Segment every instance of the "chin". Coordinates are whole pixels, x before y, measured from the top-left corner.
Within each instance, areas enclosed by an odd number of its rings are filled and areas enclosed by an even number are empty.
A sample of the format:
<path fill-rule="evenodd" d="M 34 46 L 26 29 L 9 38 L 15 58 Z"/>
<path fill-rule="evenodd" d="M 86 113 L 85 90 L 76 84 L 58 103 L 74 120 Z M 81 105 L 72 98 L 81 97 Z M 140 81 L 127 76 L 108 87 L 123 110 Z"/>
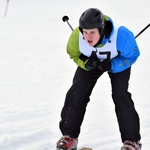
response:
<path fill-rule="evenodd" d="M 89 43 L 88 42 L 89 46 L 94 46 L 94 44 L 93 43 Z"/>

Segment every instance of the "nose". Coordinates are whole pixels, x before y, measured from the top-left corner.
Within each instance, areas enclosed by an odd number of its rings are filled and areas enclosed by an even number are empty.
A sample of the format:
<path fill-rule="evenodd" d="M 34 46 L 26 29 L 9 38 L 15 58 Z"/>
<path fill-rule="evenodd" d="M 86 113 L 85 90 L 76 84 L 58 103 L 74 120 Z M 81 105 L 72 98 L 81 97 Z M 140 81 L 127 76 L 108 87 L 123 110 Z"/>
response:
<path fill-rule="evenodd" d="M 91 39 L 92 35 L 91 37 L 91 34 L 87 34 L 87 38 L 90 39 Z"/>

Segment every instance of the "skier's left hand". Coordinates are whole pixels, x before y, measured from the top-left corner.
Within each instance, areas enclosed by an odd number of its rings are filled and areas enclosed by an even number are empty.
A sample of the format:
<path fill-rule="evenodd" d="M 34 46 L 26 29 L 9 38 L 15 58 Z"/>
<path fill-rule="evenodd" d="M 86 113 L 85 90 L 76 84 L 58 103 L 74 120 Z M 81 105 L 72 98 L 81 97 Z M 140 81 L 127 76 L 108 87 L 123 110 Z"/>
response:
<path fill-rule="evenodd" d="M 103 60 L 105 61 L 100 62 L 98 66 L 99 69 L 104 72 L 107 71 L 111 70 L 111 61 Z"/>

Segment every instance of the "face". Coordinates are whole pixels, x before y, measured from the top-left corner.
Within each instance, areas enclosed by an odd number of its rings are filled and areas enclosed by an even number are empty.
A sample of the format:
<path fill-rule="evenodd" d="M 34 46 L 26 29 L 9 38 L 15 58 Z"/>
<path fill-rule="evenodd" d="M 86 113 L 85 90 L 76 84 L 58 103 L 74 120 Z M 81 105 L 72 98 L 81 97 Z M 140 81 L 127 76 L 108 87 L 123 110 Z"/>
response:
<path fill-rule="evenodd" d="M 93 45 L 97 44 L 97 42 L 98 42 L 100 38 L 100 34 L 98 28 L 95 28 L 91 29 L 83 29 L 83 34 L 84 38 L 86 41 L 90 46 L 95 46 Z"/>

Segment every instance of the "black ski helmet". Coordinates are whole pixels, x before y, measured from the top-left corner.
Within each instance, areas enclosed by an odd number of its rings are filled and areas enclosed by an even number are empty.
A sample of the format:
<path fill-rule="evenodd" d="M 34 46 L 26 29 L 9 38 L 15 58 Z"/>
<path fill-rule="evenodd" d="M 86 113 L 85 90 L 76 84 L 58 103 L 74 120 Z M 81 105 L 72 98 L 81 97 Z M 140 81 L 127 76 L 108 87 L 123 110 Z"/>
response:
<path fill-rule="evenodd" d="M 79 21 L 79 28 L 86 29 L 98 28 L 102 30 L 104 29 L 105 24 L 104 20 L 104 16 L 103 14 L 99 9 L 95 8 L 90 8 L 88 9 L 84 12 L 83 13 L 80 18 Z"/>

